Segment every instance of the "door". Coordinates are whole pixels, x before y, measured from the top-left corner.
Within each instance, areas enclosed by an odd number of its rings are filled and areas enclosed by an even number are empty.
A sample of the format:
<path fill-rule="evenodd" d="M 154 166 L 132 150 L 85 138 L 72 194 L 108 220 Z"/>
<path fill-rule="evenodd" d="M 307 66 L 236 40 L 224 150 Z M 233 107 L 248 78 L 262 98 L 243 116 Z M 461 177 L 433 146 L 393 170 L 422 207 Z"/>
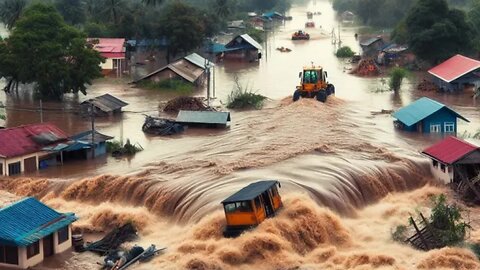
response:
<path fill-rule="evenodd" d="M 35 172 L 37 169 L 37 159 L 36 157 L 32 157 L 30 158 L 24 159 L 24 163 L 25 173 Z"/>
<path fill-rule="evenodd" d="M 270 197 L 268 193 L 268 190 L 261 194 L 264 205 L 265 211 L 267 217 L 270 217 L 274 215 L 274 211 L 272 202 Z"/>
<path fill-rule="evenodd" d="M 16 163 L 12 163 L 8 164 L 8 175 L 10 176 L 18 174 L 22 173 L 21 172 L 21 162 L 14 162 Z"/>
<path fill-rule="evenodd" d="M 54 255 L 54 245 L 53 234 L 51 234 L 43 238 L 43 247 L 44 257 L 48 257 Z"/>

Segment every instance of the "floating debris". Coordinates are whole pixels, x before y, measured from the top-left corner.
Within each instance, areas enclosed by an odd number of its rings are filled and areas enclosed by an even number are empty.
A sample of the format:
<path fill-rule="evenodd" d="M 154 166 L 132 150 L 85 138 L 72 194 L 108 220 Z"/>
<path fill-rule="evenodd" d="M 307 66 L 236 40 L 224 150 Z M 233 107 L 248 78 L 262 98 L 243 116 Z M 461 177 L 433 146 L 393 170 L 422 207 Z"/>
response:
<path fill-rule="evenodd" d="M 163 136 L 178 134 L 184 132 L 185 126 L 181 124 L 176 122 L 176 121 L 163 118 L 158 118 L 147 115 L 144 123 L 142 127 L 142 131 L 148 134 Z"/>
<path fill-rule="evenodd" d="M 195 97 L 187 97 L 183 96 L 185 97 L 178 97 L 173 99 L 169 101 L 168 102 L 163 110 L 165 112 L 178 112 L 181 110 L 199 111 L 203 111 L 208 110 L 208 106 L 203 102 L 201 98 Z"/>

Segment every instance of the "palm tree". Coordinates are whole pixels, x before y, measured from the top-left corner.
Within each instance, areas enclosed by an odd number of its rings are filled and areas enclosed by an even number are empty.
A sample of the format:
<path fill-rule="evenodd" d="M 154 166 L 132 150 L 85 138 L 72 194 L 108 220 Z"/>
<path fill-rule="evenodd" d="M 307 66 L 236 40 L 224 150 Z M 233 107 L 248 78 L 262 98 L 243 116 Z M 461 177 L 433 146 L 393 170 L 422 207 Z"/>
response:
<path fill-rule="evenodd" d="M 161 3 L 164 0 L 142 0 L 142 4 L 143 3 L 148 6 L 156 6 L 156 5 Z"/>
<path fill-rule="evenodd" d="M 18 20 L 27 4 L 27 0 L 5 0 L 0 6 L 0 21 L 5 24 L 6 28 L 10 30 L 13 28 L 17 20 Z"/>
<path fill-rule="evenodd" d="M 123 9 L 124 5 L 124 1 L 122 0 L 105 0 L 104 2 L 105 12 L 111 16 L 111 20 L 112 18 L 114 24 L 116 24 L 118 23 L 119 15 L 119 11 Z"/>
<path fill-rule="evenodd" d="M 231 13 L 230 1 L 228 0 L 216 0 L 215 3 L 215 11 L 220 18 L 227 18 L 232 12 Z"/>

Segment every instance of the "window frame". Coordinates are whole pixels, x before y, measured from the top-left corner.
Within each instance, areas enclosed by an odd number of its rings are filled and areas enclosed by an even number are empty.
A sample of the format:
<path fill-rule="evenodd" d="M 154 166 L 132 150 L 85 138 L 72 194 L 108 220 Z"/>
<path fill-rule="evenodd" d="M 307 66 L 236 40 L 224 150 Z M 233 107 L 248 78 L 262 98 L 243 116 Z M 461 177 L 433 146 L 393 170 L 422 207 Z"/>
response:
<path fill-rule="evenodd" d="M 445 133 L 455 133 L 455 123 L 453 122 L 445 122 L 444 125 L 444 129 Z M 450 129 L 448 130 L 447 131 L 447 126 Z"/>
<path fill-rule="evenodd" d="M 65 226 L 57 231 L 57 243 L 58 245 L 62 244 L 66 242 L 70 239 L 69 230 L 69 226 Z M 65 234 L 66 232 L 66 236 Z"/>
<path fill-rule="evenodd" d="M 26 247 L 27 253 L 27 259 L 29 259 L 36 256 L 40 254 L 40 241 L 37 241 L 31 244 Z"/>
<path fill-rule="evenodd" d="M 441 124 L 431 124 L 430 127 L 430 133 L 441 133 Z"/>
<path fill-rule="evenodd" d="M 8 163 L 8 176 L 11 176 L 21 174 L 21 161 L 17 161 L 19 162 Z M 13 170 L 11 170 L 11 168 L 16 168 Z M 12 175 L 12 171 L 14 172 Z M 18 168 L 17 166 L 18 164 Z"/>

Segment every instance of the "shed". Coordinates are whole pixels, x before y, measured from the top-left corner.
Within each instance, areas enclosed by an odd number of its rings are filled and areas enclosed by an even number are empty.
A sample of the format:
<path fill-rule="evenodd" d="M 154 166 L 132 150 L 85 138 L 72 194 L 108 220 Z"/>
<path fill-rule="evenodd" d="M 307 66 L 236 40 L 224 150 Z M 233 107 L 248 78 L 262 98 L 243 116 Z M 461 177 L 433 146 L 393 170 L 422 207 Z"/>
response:
<path fill-rule="evenodd" d="M 93 103 L 96 116 L 105 116 L 115 114 L 121 112 L 122 108 L 129 104 L 109 94 L 105 94 L 100 96 L 87 100 L 81 103 L 82 114 L 86 115 L 90 115 L 90 109 Z"/>
<path fill-rule="evenodd" d="M 47 123 L 41 123 L 3 129 L 0 130 L 0 176 L 10 176 L 26 172 L 34 172 L 39 169 L 40 160 L 44 157 L 43 147 L 52 146 L 68 141 L 68 137 L 66 133 L 53 124 Z"/>
<path fill-rule="evenodd" d="M 231 119 L 230 112 L 205 111 L 204 111 L 194 111 L 180 110 L 175 121 L 182 124 L 191 125 L 205 125 L 211 127 L 227 127 L 230 123 Z"/>
<path fill-rule="evenodd" d="M 255 61 L 261 58 L 261 54 L 262 46 L 249 35 L 247 33 L 242 35 L 238 35 L 225 45 L 223 53 L 225 59 L 233 59 L 242 60 Z"/>
<path fill-rule="evenodd" d="M 423 154 L 431 159 L 431 171 L 435 178 L 445 184 L 456 183 L 462 182 L 463 178 L 470 179 L 473 177 L 477 176 L 480 169 L 480 151 L 479 147 L 466 141 L 460 139 L 452 136 L 449 136 L 443 140 L 429 147 L 422 152 Z"/>
<path fill-rule="evenodd" d="M 125 69 L 126 71 L 126 60 L 125 62 L 126 54 L 126 40 L 123 38 L 88 38 L 88 41 L 93 44 L 93 48 L 99 52 L 100 52 L 101 56 L 105 58 L 105 63 L 101 63 L 100 65 L 105 75 L 114 73 L 119 77 Z"/>
<path fill-rule="evenodd" d="M 285 18 L 282 14 L 278 12 L 271 11 L 269 12 L 263 13 L 262 16 L 263 17 L 270 20 L 283 20 Z"/>
<path fill-rule="evenodd" d="M 381 64 L 389 65 L 393 63 L 400 63 L 404 64 L 408 62 L 408 59 L 406 59 L 405 54 L 408 50 L 408 46 L 395 44 L 396 43 L 392 43 L 387 45 L 382 48 L 380 53 L 379 53 L 377 62 Z"/>
<path fill-rule="evenodd" d="M 468 86 L 473 86 L 476 90 L 480 85 L 480 61 L 469 58 L 459 54 L 457 54 L 444 62 L 434 67 L 428 71 L 433 77 L 433 81 L 441 90 L 451 92 L 464 90 L 463 89 Z"/>
<path fill-rule="evenodd" d="M 429 98 L 423 97 L 410 104 L 407 106 L 400 109 L 393 114 L 393 117 L 396 118 L 395 124 L 397 128 L 407 131 L 416 131 L 422 133 L 449 133 L 456 134 L 457 130 L 457 117 L 468 122 L 470 121 L 445 105 Z"/>
<path fill-rule="evenodd" d="M 47 257 L 66 251 L 72 246 L 71 235 L 71 224 L 78 219 L 73 213 L 60 213 L 51 208 L 34 198 L 28 197 L 3 208 L 0 209 L 0 252 L 0 267 L 10 267 L 26 269 L 40 263 Z"/>
<path fill-rule="evenodd" d="M 381 49 L 385 47 L 385 43 L 382 37 L 374 37 L 368 39 L 361 42 L 360 43 L 361 49 L 362 47 L 363 56 L 368 57 L 373 57 L 377 56 Z"/>
<path fill-rule="evenodd" d="M 191 53 L 193 54 L 188 55 L 145 76 L 139 79 L 134 81 L 134 83 L 138 83 L 142 81 L 149 80 L 158 83 L 162 81 L 173 79 L 180 79 L 193 84 L 197 86 L 202 86 L 207 78 L 206 70 L 205 66 L 207 62 L 211 67 L 215 65 L 209 61 L 196 53 Z"/>

